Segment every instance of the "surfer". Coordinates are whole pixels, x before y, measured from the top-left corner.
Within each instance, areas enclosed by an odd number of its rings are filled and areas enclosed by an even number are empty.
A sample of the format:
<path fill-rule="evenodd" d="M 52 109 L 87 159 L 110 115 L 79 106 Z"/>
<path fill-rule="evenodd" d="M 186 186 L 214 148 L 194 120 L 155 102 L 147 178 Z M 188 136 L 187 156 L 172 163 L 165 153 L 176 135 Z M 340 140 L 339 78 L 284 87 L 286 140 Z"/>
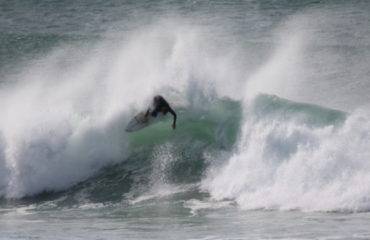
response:
<path fill-rule="evenodd" d="M 159 113 L 161 113 L 164 115 L 165 115 L 169 112 L 173 115 L 173 119 L 172 128 L 175 129 L 176 127 L 176 122 L 177 116 L 173 109 L 172 109 L 168 103 L 162 96 L 158 95 L 153 98 L 153 107 L 148 109 L 145 115 L 146 118 L 147 116 L 148 118 L 149 114 L 153 117 L 157 117 L 158 112 Z"/>

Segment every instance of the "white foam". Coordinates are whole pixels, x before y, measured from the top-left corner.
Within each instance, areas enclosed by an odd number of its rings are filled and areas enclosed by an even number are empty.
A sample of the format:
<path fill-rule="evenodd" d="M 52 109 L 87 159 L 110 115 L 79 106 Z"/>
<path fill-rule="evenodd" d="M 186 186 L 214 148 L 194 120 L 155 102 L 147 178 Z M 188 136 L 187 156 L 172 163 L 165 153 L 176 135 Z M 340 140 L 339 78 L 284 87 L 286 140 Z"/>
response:
<path fill-rule="evenodd" d="M 342 127 L 336 128 L 332 126 L 314 128 L 295 122 L 285 122 L 274 119 L 253 120 L 245 123 L 243 130 L 243 137 L 234 155 L 221 167 L 208 176 L 203 182 L 203 188 L 209 191 L 214 199 L 234 199 L 242 208 L 251 209 L 263 208 L 272 209 L 300 209 L 309 211 L 316 210 L 339 210 L 362 211 L 370 209 L 370 187 L 367 183 L 370 179 L 370 152 L 368 147 L 370 143 L 370 118 L 361 114 L 353 114 L 347 120 Z"/>
<path fill-rule="evenodd" d="M 304 100 L 329 106 L 348 108 L 358 96 L 359 90 L 349 92 L 348 87 L 338 88 L 338 86 L 364 86 L 363 74 L 356 72 L 356 67 L 344 67 L 332 52 L 316 52 L 319 47 L 335 40 L 335 34 L 331 32 L 332 36 L 323 36 L 319 31 L 326 32 L 338 17 L 320 12 L 313 14 L 307 13 L 290 16 L 277 32 L 281 40 L 271 57 L 253 74 L 248 78 L 244 98 L 244 117 L 238 142 L 231 157 L 227 158 L 225 164 L 211 167 L 207 176 L 202 182 L 202 188 L 210 193 L 215 200 L 234 199 L 242 208 L 251 209 L 263 208 L 276 209 L 326 210 L 363 211 L 370 209 L 370 187 L 368 183 L 370 179 L 370 120 L 369 111 L 355 112 L 354 108 L 349 108 L 352 112 L 342 126 L 313 126 L 291 119 L 283 119 L 276 115 L 256 116 L 251 109 L 255 98 L 259 93 L 275 94 L 293 100 Z M 329 69 L 335 73 L 335 80 L 327 76 Z M 352 63 L 346 62 L 346 66 L 357 65 L 358 61 Z M 364 56 L 359 54 L 353 56 L 354 60 Z M 338 74 L 349 75 L 343 80 Z M 360 78 L 351 78 L 357 74 L 361 74 Z M 316 72 L 316 68 L 320 65 L 320 71 Z M 347 92 L 338 94 L 343 89 Z M 337 104 L 346 99 L 344 104 Z M 327 23 L 324 27 L 321 22 Z M 310 50 L 316 50 L 313 54 Z"/>
<path fill-rule="evenodd" d="M 189 200 L 184 203 L 184 207 L 189 208 L 192 215 L 198 215 L 200 211 L 205 210 L 211 210 L 225 208 L 232 206 L 233 202 L 234 201 L 218 201 L 210 200 L 210 199 L 202 201 L 196 199 L 192 199 L 190 200 Z"/>
<path fill-rule="evenodd" d="M 163 94 L 175 105 L 188 97 L 186 93 L 190 83 L 195 81 L 202 92 L 217 90 L 222 97 L 233 91 L 235 85 L 223 82 L 226 77 L 233 82 L 238 76 L 238 71 L 233 69 L 232 58 L 219 55 L 209 46 L 209 42 L 200 29 L 175 20 L 170 24 L 162 22 L 125 34 L 121 39 L 110 39 L 84 47 L 62 46 L 28 64 L 18 76 L 8 79 L 11 83 L 0 89 L 2 116 L 0 120 L 0 195 L 12 198 L 16 198 L 45 191 L 56 191 L 64 189 L 90 176 L 107 164 L 123 161 L 127 153 L 127 137 L 124 128 L 130 116 L 136 111 L 144 109 L 154 94 Z M 234 72 L 233 77 L 228 76 L 230 72 Z"/>

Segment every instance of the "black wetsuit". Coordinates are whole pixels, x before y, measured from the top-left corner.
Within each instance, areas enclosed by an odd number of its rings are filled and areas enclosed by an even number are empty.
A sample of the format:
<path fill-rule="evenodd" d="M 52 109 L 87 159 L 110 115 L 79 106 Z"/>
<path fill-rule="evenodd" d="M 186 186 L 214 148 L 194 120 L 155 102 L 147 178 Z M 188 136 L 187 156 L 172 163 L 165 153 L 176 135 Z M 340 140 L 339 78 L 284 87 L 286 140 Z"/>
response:
<path fill-rule="evenodd" d="M 153 98 L 153 104 L 154 108 L 151 112 L 151 115 L 154 117 L 156 117 L 158 113 L 165 109 L 165 113 L 171 109 L 168 103 L 162 96 L 158 95 Z"/>
<path fill-rule="evenodd" d="M 177 115 L 176 114 L 165 99 L 162 96 L 158 95 L 153 98 L 153 110 L 151 111 L 148 110 L 148 114 L 150 111 L 151 116 L 156 117 L 160 111 L 161 112 L 164 114 L 168 114 L 166 113 L 169 112 L 173 115 L 174 119 L 173 124 L 173 128 L 175 128 L 176 124 Z"/>

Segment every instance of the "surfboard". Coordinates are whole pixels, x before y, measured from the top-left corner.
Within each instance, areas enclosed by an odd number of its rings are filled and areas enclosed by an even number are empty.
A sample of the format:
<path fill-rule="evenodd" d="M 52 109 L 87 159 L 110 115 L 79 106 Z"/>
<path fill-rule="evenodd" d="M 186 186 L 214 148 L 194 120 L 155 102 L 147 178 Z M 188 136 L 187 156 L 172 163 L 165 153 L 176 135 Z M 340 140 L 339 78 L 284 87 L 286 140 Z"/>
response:
<path fill-rule="evenodd" d="M 162 113 L 158 113 L 156 117 L 151 116 L 150 113 L 146 118 L 145 115 L 146 112 L 143 111 L 143 112 L 138 113 L 135 117 L 131 119 L 129 123 L 127 125 L 125 130 L 128 132 L 134 132 L 140 130 L 149 126 L 160 121 L 164 118 L 164 115 Z"/>

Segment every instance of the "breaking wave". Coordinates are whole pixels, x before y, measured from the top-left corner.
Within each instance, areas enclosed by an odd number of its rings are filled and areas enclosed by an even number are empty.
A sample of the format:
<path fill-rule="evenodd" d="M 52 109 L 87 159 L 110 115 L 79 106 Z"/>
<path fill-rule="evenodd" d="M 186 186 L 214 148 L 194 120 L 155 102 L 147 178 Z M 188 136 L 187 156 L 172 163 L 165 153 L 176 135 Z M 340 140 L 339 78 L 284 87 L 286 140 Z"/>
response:
<path fill-rule="evenodd" d="M 293 19 L 284 29 L 282 40 L 277 41 L 277 49 L 261 68 L 256 69 L 240 63 L 243 58 L 237 48 L 227 47 L 225 43 L 213 41 L 205 29 L 173 20 L 171 24 L 160 22 L 118 37 L 88 41 L 83 47 L 74 43 L 61 44 L 47 53 L 42 53 L 2 81 L 0 92 L 2 115 L 0 119 L 0 196 L 4 199 L 19 199 L 33 202 L 42 199 L 52 199 L 56 205 L 82 205 L 88 203 L 123 202 L 127 204 L 175 194 L 179 198 L 234 202 L 243 209 L 297 209 L 307 211 L 368 211 L 370 207 L 370 186 L 366 184 L 370 179 L 370 118 L 365 110 L 349 113 L 299 101 L 297 87 L 309 78 L 305 52 L 310 46 L 305 34 L 300 31 L 304 18 Z M 124 132 L 126 124 L 133 115 L 149 106 L 152 96 L 159 93 L 165 96 L 178 113 L 178 127 L 175 132 L 170 127 L 170 119 L 131 134 Z M 309 57 L 316 58 L 311 50 Z"/>

